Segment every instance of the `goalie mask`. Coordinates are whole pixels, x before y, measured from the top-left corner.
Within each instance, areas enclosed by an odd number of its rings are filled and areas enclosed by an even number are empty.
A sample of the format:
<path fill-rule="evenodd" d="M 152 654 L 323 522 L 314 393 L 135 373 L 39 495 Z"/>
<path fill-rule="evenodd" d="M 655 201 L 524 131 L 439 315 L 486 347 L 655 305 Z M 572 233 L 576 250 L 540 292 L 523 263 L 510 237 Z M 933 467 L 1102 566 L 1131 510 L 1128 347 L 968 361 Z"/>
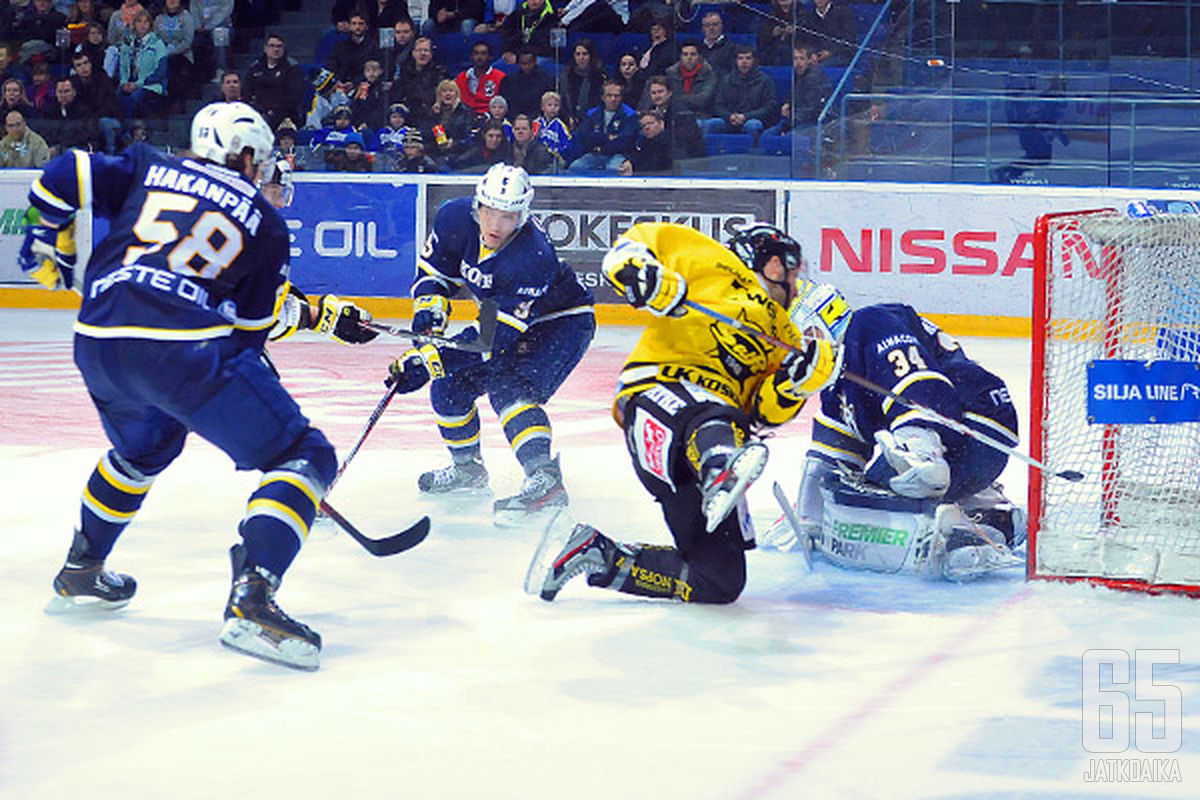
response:
<path fill-rule="evenodd" d="M 788 273 L 802 269 L 804 265 L 801 247 L 797 241 L 780 229 L 767 223 L 753 222 L 738 229 L 725 244 L 747 267 L 759 275 L 762 279 L 785 289 L 788 299 L 795 295 L 795 286 L 784 281 L 778 281 L 767 277 L 762 271 L 772 256 L 777 256 Z"/>
<path fill-rule="evenodd" d="M 844 355 L 843 341 L 854 313 L 842 294 L 834 286 L 827 284 L 817 284 L 807 279 L 800 279 L 797 294 L 787 311 L 795 328 L 808 336 L 812 332 L 832 343 L 835 355 L 834 375 L 840 374 Z"/>

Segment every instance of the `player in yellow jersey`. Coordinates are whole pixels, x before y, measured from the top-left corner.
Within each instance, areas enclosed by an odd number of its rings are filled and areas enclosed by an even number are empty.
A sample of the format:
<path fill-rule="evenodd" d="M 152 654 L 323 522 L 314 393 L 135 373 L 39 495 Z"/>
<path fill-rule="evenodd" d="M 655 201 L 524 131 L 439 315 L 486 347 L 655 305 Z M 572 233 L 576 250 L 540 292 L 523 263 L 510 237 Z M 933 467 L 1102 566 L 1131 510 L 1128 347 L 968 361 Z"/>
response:
<path fill-rule="evenodd" d="M 574 525 L 563 513 L 548 527 L 526 577 L 526 590 L 550 601 L 570 578 L 587 572 L 589 584 L 631 594 L 679 599 L 685 602 L 728 603 L 737 599 L 746 582 L 745 550 L 753 547 L 754 535 L 743 499 L 746 489 L 763 472 L 768 448 L 752 434 L 761 427 L 779 426 L 796 416 L 806 399 L 836 378 L 836 357 L 829 341 L 805 337 L 789 316 L 803 262 L 799 243 L 774 226 L 756 222 L 737 231 L 725 246 L 689 227 L 666 223 L 641 223 L 619 238 L 603 260 L 604 275 L 632 305 L 655 314 L 623 367 L 613 411 L 617 423 L 623 427 L 636 474 L 662 508 L 675 547 L 620 544 L 585 524 Z M 781 348 L 686 307 L 688 299 L 798 348 Z"/>

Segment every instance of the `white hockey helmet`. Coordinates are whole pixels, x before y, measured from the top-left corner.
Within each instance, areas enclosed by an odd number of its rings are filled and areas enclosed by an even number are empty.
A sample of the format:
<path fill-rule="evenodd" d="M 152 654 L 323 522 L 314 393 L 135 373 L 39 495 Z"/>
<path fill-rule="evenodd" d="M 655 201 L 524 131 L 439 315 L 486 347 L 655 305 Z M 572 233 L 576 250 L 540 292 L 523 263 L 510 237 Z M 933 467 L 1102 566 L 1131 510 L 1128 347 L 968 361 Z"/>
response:
<path fill-rule="evenodd" d="M 268 165 L 274 142 L 274 133 L 262 116 L 248 104 L 240 102 L 217 102 L 205 106 L 197 112 L 192 122 L 190 138 L 192 152 L 200 157 L 225 166 L 229 155 L 238 156 L 248 147 L 252 150 L 254 164 Z"/>
<path fill-rule="evenodd" d="M 474 207 L 476 211 L 482 205 L 501 211 L 513 211 L 519 213 L 518 229 L 527 221 L 534 194 L 533 186 L 526 171 L 520 167 L 499 163 L 490 167 L 476 186 L 474 198 Z"/>

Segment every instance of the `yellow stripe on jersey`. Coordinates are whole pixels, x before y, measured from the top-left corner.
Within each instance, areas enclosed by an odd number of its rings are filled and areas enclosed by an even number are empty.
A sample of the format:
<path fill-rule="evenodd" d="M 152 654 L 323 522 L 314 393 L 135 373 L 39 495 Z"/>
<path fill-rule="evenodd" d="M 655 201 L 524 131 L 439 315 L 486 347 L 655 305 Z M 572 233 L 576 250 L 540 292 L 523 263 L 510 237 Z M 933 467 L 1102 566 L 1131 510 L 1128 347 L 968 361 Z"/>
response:
<path fill-rule="evenodd" d="M 73 152 L 76 165 L 78 201 L 77 208 L 82 209 L 90 209 L 92 204 L 91 177 L 91 163 L 88 154 L 76 148 Z"/>
<path fill-rule="evenodd" d="M 260 498 L 253 499 L 248 505 L 246 516 L 247 518 L 258 515 L 267 516 L 277 519 L 289 526 L 302 542 L 306 539 L 308 532 L 308 527 L 295 510 L 285 504 L 270 498 Z"/>
<path fill-rule="evenodd" d="M 302 492 L 312 503 L 315 509 L 320 503 L 320 496 L 324 491 L 312 482 L 298 473 L 284 470 L 264 473 L 259 485 L 259 489 L 273 482 L 281 482 L 293 486 Z"/>
<path fill-rule="evenodd" d="M 64 212 L 64 214 L 69 214 L 75 210 L 73 206 L 47 189 L 39 177 L 34 182 L 31 188 L 31 192 L 40 200 L 51 206 Z"/>
<path fill-rule="evenodd" d="M 104 327 L 91 325 L 76 321 L 73 328 L 76 333 L 93 338 L 128 338 L 182 341 L 213 339 L 232 335 L 234 325 L 224 325 L 193 329 L 168 329 L 137 326 L 120 326 Z"/>
<path fill-rule="evenodd" d="M 950 379 L 941 373 L 925 370 L 919 370 L 908 374 L 894 385 L 891 390 L 894 395 L 902 395 L 905 390 L 916 382 L 924 380 L 939 380 L 953 387 L 954 385 Z M 882 413 L 887 414 L 892 406 L 896 401 L 892 396 L 885 396 L 881 403 Z"/>

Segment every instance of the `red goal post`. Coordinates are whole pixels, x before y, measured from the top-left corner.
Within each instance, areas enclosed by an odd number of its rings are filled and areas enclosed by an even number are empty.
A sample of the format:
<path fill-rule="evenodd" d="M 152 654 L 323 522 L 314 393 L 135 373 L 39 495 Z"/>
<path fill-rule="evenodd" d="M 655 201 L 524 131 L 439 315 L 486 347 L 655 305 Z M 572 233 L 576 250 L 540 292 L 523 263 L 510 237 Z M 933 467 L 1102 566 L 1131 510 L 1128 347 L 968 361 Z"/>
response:
<path fill-rule="evenodd" d="M 1200 595 L 1200 213 L 1167 213 L 1167 203 L 1133 203 L 1129 214 L 1109 208 L 1042 215 L 1036 222 L 1033 296 L 1030 452 L 1049 469 L 1029 471 L 1028 578 L 1090 581 L 1115 588 Z M 1053 476 L 1062 470 L 1082 470 L 1085 479 L 1074 483 Z"/>

